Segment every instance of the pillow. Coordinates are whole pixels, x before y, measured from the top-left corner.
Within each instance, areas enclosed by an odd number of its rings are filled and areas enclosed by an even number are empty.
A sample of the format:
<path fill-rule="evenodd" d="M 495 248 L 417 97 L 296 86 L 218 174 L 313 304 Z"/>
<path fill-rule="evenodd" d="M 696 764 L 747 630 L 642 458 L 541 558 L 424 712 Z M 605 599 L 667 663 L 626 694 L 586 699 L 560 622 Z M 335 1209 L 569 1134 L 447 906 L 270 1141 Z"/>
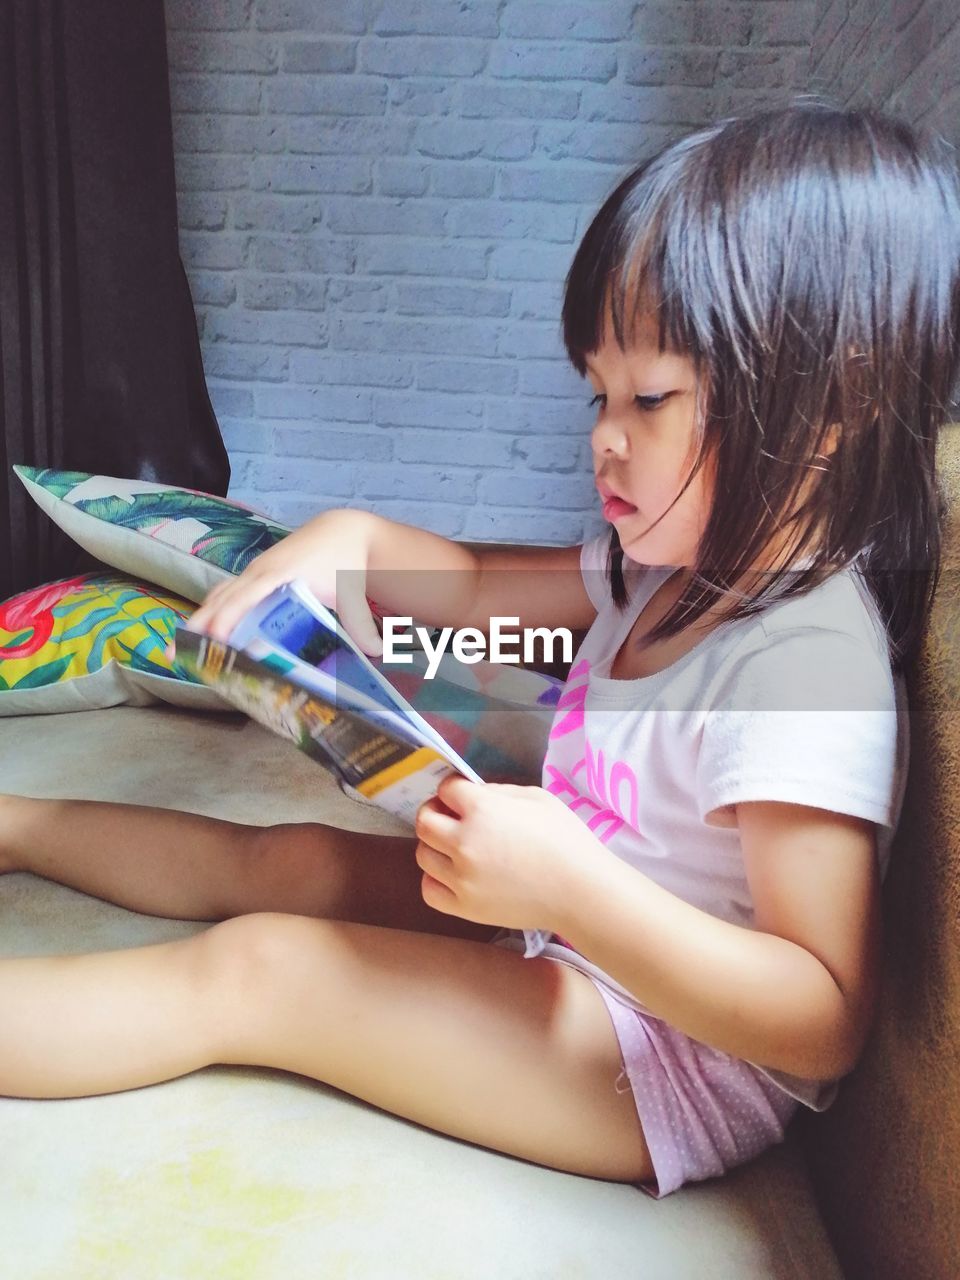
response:
<path fill-rule="evenodd" d="M 178 624 L 193 612 L 192 603 L 112 572 L 86 574 L 46 584 L 0 603 L 0 717 L 103 708 L 122 703 L 145 705 L 159 701 L 194 709 L 233 710 L 209 688 L 175 675 L 164 651 Z"/>
<path fill-rule="evenodd" d="M 103 563 L 158 584 L 199 604 L 219 582 L 241 573 L 257 556 L 293 531 L 244 504 L 213 495 L 156 482 L 14 465 L 13 469 L 33 499 L 68 536 Z M 383 612 L 368 596 L 368 603 L 379 618 Z"/>
<path fill-rule="evenodd" d="M 243 571 L 256 556 L 292 532 L 267 516 L 232 500 L 144 479 L 123 479 L 81 472 L 34 468 L 18 465 L 13 468 L 34 500 L 69 537 L 100 561 L 134 577 L 155 583 L 198 604 L 216 584 Z"/>

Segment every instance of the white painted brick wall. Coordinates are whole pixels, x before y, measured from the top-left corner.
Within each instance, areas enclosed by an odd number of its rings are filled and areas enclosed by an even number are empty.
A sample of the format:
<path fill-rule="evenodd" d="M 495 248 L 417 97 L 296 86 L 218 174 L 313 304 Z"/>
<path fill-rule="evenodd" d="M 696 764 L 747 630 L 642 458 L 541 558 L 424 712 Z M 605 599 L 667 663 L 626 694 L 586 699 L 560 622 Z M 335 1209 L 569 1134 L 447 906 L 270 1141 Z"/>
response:
<path fill-rule="evenodd" d="M 913 123 L 931 127 L 955 147 L 960 149 L 960 4 L 955 0 L 818 0 L 818 10 L 811 47 L 810 69 L 812 86 L 830 94 L 846 106 L 868 104 L 894 111 Z"/>
<path fill-rule="evenodd" d="M 196 305 L 207 377 L 234 468 L 231 493 L 293 524 L 332 504 L 372 509 L 452 536 L 568 544 L 598 526 L 589 455 L 590 392 L 566 363 L 559 337 L 560 289 L 578 240 L 603 197 L 630 165 L 690 128 L 803 86 L 817 0 L 578 0 L 166 0 L 181 246 Z"/>
<path fill-rule="evenodd" d="M 895 112 L 910 122 L 932 130 L 953 147 L 955 160 L 960 158 L 960 4 L 955 0 L 817 0 L 817 13 L 810 53 L 810 87 L 825 93 L 845 106 L 870 106 Z M 954 388 L 950 411 L 953 418 L 960 416 L 960 385 Z"/>

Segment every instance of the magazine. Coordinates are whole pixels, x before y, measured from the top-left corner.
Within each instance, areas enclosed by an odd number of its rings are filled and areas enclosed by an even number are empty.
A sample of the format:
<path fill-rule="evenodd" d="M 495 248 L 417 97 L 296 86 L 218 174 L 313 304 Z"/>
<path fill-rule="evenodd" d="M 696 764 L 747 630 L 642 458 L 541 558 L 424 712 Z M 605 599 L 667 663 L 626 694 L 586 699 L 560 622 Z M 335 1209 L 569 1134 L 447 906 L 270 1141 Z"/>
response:
<path fill-rule="evenodd" d="M 237 624 L 226 643 L 182 627 L 175 634 L 176 663 L 192 678 L 211 686 L 226 700 L 296 746 L 337 776 L 343 790 L 359 801 L 375 804 L 412 824 L 419 806 L 434 795 L 442 778 L 456 772 L 477 783 L 488 781 L 537 782 L 562 681 L 536 672 L 482 662 L 465 666 L 446 653 L 428 679 L 428 657 L 420 645 L 394 663 L 367 657 L 342 628 L 334 612 L 324 606 L 301 580 L 274 589 Z M 543 930 L 524 930 L 527 957 L 539 956 L 550 937 Z"/>

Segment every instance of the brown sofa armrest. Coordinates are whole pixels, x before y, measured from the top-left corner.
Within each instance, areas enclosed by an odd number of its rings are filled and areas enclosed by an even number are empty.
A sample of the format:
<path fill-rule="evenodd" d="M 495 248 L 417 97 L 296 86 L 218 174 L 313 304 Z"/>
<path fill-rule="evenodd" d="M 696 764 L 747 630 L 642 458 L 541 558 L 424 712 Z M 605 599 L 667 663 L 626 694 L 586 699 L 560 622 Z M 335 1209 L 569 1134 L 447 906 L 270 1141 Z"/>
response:
<path fill-rule="evenodd" d="M 960 573 L 960 425 L 951 425 L 942 432 L 938 465 L 949 507 L 943 570 L 930 623 L 917 663 L 907 675 L 911 754 L 906 795 L 883 892 L 884 940 L 884 985 L 873 1033 L 858 1068 L 842 1083 L 837 1101 L 825 1114 L 803 1113 L 797 1121 L 819 1205 L 848 1280 L 940 1280 L 960 1276 Z"/>

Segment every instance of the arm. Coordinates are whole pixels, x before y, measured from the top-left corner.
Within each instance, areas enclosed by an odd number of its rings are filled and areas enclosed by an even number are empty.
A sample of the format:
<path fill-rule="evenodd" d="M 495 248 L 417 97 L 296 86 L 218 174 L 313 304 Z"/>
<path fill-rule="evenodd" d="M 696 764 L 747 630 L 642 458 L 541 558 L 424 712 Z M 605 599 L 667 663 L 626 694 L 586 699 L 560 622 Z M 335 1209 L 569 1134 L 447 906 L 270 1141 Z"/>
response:
<path fill-rule="evenodd" d="M 605 850 L 606 858 L 594 860 L 595 873 L 566 888 L 570 915 L 558 923 L 561 936 L 635 995 L 650 1011 L 693 1038 L 748 1061 L 810 1079 L 832 1079 L 852 1071 L 868 1034 L 878 988 L 880 935 L 879 883 L 872 823 L 808 806 L 775 802 L 737 804 L 737 816 L 747 876 L 755 906 L 755 930 L 728 923 L 684 902 Z"/>
<path fill-rule="evenodd" d="M 427 625 L 472 626 L 486 632 L 492 616 L 519 618 L 518 626 L 586 628 L 597 614 L 584 586 L 580 570 L 580 547 L 550 548 L 522 547 L 498 548 L 471 548 L 428 531 L 365 513 L 353 512 L 365 522 L 368 553 L 367 592 L 387 614 L 411 615 Z"/>
<path fill-rule="evenodd" d="M 479 552 L 430 532 L 358 510 L 336 509 L 321 513 L 254 559 L 243 573 L 214 587 L 187 625 L 224 640 L 242 616 L 276 586 L 300 577 L 305 580 L 321 601 L 336 608 L 365 652 L 379 652 L 379 638 L 364 597 L 372 598 L 386 615 L 414 617 L 419 623 L 488 629 L 490 616 L 517 617 L 519 626 L 588 627 L 596 612 L 585 589 L 579 569 L 580 548 L 514 548 Z"/>

